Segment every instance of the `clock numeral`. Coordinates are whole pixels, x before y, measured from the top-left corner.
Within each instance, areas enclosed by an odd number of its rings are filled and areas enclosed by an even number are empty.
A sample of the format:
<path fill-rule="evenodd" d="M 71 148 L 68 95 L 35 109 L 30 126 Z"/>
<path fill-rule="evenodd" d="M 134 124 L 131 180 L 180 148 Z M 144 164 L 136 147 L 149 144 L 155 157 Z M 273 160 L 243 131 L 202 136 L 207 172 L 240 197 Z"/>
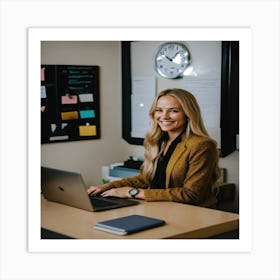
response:
<path fill-rule="evenodd" d="M 169 45 L 169 49 L 172 50 L 174 50 L 174 44 L 170 44 L 172 45 Z"/>

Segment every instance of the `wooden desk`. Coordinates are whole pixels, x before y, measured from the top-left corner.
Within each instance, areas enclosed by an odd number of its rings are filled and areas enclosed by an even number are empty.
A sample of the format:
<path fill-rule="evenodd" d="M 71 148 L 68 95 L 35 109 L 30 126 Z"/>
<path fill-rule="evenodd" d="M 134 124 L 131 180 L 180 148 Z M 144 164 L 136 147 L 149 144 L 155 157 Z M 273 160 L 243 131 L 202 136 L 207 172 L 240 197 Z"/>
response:
<path fill-rule="evenodd" d="M 235 230 L 239 228 L 239 214 L 226 212 L 188 205 L 179 203 L 169 202 L 147 202 L 143 201 L 138 205 L 100 212 L 91 212 L 48 201 L 42 197 L 41 204 L 41 227 L 59 233 L 75 238 L 82 239 L 155 239 L 178 238 L 205 238 L 217 235 L 223 233 Z M 140 232 L 124 236 L 120 236 L 100 231 L 93 228 L 96 222 L 125 216 L 132 214 L 138 214 L 162 219 L 166 221 L 166 225 L 157 228 L 145 230 Z"/>

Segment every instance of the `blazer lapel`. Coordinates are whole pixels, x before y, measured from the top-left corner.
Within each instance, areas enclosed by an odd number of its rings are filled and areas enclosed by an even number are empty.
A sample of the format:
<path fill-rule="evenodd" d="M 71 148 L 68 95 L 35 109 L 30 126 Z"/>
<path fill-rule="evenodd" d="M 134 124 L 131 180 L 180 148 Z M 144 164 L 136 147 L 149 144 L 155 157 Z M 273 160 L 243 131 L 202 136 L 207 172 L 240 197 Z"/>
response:
<path fill-rule="evenodd" d="M 172 155 L 171 156 L 166 169 L 166 187 L 170 186 L 169 185 L 171 173 L 178 159 L 185 150 L 186 149 L 186 145 L 185 141 L 179 142 L 175 149 Z"/>

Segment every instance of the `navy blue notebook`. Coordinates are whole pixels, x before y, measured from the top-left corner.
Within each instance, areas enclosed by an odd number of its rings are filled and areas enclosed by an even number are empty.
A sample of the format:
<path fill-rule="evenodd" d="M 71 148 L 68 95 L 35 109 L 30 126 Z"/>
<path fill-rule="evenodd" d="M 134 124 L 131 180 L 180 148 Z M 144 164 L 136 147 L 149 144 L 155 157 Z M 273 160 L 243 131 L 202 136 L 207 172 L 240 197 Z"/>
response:
<path fill-rule="evenodd" d="M 165 224 L 164 220 L 138 215 L 129 215 L 131 216 L 127 216 L 100 222 L 97 222 L 94 227 L 96 229 L 108 232 L 115 234 L 124 235 L 140 231 L 151 228 L 157 227 Z"/>

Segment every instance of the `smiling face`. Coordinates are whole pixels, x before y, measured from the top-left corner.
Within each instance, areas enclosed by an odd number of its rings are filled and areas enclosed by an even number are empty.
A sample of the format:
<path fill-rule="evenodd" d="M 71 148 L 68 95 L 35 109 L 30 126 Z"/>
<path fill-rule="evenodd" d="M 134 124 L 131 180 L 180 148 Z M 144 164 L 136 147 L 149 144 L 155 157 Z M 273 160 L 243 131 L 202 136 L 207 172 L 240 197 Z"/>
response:
<path fill-rule="evenodd" d="M 187 120 L 186 116 L 179 102 L 175 97 L 167 95 L 162 95 L 157 101 L 157 102 L 154 114 L 154 118 L 160 127 L 162 131 L 164 131 L 168 133 L 169 137 L 173 139 L 177 136 L 185 129 Z"/>

